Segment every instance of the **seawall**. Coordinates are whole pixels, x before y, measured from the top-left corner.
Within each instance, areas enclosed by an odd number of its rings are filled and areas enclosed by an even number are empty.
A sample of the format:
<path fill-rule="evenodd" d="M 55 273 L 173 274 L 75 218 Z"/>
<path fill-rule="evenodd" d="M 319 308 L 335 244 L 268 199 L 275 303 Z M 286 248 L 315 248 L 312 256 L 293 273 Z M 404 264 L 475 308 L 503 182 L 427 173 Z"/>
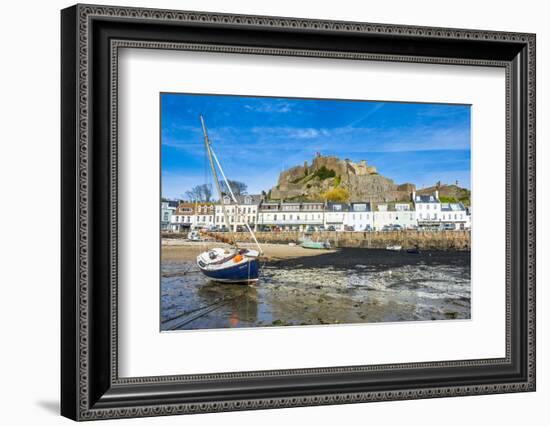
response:
<path fill-rule="evenodd" d="M 405 249 L 417 246 L 421 249 L 428 250 L 470 250 L 471 246 L 470 231 L 407 231 L 385 232 L 314 232 L 310 236 L 313 241 L 329 241 L 332 247 L 350 247 L 383 249 L 390 245 L 399 245 Z M 260 232 L 254 233 L 260 243 L 274 243 L 287 244 L 291 242 L 298 243 L 303 233 L 295 231 L 288 231 L 284 232 Z M 246 232 L 237 233 L 237 241 L 244 242 L 253 242 L 250 234 Z M 230 236 L 226 233 L 222 234 L 217 235 Z"/>

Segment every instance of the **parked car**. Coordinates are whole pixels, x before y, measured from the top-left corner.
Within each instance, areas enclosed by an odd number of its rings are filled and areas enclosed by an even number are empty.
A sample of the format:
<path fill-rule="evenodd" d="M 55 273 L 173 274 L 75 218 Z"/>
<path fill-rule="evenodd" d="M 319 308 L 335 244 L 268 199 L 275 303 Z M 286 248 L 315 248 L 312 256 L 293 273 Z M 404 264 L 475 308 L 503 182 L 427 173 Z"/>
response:
<path fill-rule="evenodd" d="M 307 227 L 305 231 L 309 233 L 314 232 L 316 231 L 314 230 L 316 230 L 314 226 L 310 225 L 308 226 Z"/>
<path fill-rule="evenodd" d="M 363 231 L 366 232 L 371 232 L 373 231 L 372 227 L 368 224 L 367 224 L 364 229 Z"/>
<path fill-rule="evenodd" d="M 456 229 L 454 224 L 449 223 L 445 223 L 444 225 L 443 223 L 442 229 L 445 231 L 451 231 Z"/>
<path fill-rule="evenodd" d="M 403 227 L 402 226 L 398 224 L 394 224 L 393 226 L 392 224 L 392 230 L 395 231 L 402 231 L 403 229 Z"/>
<path fill-rule="evenodd" d="M 331 232 L 335 231 L 336 230 L 334 226 L 330 225 L 331 226 L 328 226 L 327 230 Z"/>

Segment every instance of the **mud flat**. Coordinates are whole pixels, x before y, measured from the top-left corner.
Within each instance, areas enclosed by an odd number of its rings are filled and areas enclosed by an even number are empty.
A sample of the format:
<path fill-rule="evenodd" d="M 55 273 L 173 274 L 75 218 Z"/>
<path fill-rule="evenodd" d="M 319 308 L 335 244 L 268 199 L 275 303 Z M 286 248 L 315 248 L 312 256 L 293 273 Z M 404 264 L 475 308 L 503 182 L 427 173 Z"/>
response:
<path fill-rule="evenodd" d="M 293 326 L 412 321 L 469 319 L 471 286 L 470 277 L 470 253 L 466 251 L 423 251 L 419 254 L 360 248 L 343 248 L 332 250 L 314 250 L 280 244 L 262 244 L 266 256 L 262 261 L 262 272 L 256 285 L 231 285 L 212 282 L 199 272 L 195 262 L 196 255 L 210 246 L 220 246 L 217 242 L 205 243 L 171 242 L 162 245 L 161 312 L 161 330 L 165 331 L 202 329 L 279 326 Z"/>

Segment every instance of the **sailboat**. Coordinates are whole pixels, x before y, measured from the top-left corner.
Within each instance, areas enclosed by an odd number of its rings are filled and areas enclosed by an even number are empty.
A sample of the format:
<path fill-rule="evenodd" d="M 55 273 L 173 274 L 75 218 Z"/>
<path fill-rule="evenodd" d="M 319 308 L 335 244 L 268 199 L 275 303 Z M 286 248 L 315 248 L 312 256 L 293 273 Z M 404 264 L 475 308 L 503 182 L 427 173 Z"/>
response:
<path fill-rule="evenodd" d="M 253 232 L 249 225 L 246 222 L 245 226 L 257 246 L 258 250 L 239 247 L 234 239 L 230 247 L 215 247 L 199 254 L 196 259 L 198 267 L 203 274 L 211 280 L 226 283 L 254 283 L 258 281 L 260 270 L 260 263 L 259 259 L 262 254 L 262 249 Z M 203 116 L 200 114 L 200 119 L 207 153 L 215 182 L 222 210 L 227 226 L 230 226 L 229 218 L 227 212 L 223 199 L 220 183 L 215 165 L 216 164 L 221 174 L 232 200 L 237 204 L 237 200 L 231 188 L 219 161 L 211 145 L 207 132 Z"/>

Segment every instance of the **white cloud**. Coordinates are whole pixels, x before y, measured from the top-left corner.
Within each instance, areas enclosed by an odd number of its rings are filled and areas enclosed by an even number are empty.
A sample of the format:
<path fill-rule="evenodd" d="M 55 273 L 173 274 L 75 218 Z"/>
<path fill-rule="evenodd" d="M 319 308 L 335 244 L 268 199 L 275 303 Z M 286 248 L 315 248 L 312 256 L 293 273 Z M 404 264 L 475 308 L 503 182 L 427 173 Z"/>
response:
<path fill-rule="evenodd" d="M 291 112 L 292 108 L 290 102 L 262 102 L 262 103 L 251 105 L 248 104 L 244 106 L 245 109 L 256 112 L 273 113 L 286 113 Z"/>

